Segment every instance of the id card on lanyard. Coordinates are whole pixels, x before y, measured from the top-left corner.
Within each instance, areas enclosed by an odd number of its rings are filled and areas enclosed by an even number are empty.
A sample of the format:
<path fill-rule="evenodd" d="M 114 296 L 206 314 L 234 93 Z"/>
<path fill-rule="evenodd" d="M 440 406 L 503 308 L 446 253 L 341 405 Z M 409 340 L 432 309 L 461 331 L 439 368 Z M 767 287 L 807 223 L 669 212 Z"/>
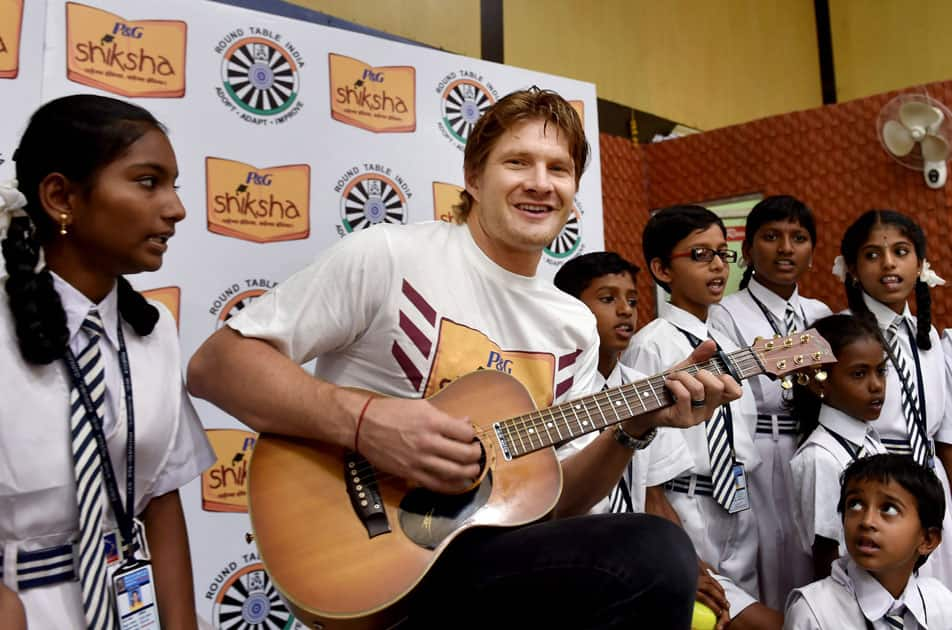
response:
<path fill-rule="evenodd" d="M 116 476 L 109 453 L 103 427 L 75 356 L 67 347 L 66 359 L 73 385 L 77 390 L 93 434 L 100 459 L 104 486 L 118 525 L 118 532 L 112 535 L 112 545 L 108 533 L 104 536 L 113 602 L 119 615 L 120 627 L 124 629 L 159 629 L 159 623 L 151 565 L 148 559 L 136 559 L 136 551 L 144 546 L 144 533 L 141 522 L 134 518 L 135 500 L 135 428 L 131 372 L 121 322 L 117 328 L 119 347 L 118 355 L 123 384 L 127 421 L 126 465 L 126 508 L 123 507 Z M 118 562 L 109 562 L 111 552 Z"/>

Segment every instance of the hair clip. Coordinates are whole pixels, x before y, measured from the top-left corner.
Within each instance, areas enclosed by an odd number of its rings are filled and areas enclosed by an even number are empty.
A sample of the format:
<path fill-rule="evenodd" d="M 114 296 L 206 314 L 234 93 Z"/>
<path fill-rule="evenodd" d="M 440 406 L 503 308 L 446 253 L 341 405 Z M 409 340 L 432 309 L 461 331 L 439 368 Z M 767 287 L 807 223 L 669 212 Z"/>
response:
<path fill-rule="evenodd" d="M 27 216 L 26 212 L 21 209 L 26 206 L 26 198 L 17 188 L 18 182 L 15 179 L 0 183 L 0 240 L 5 238 L 10 224 L 13 219 L 22 216 Z"/>
<path fill-rule="evenodd" d="M 946 281 L 935 273 L 926 259 L 923 259 L 922 267 L 918 277 L 919 280 L 925 283 L 928 287 L 932 288 L 936 286 L 941 286 L 946 284 Z"/>
<path fill-rule="evenodd" d="M 841 255 L 837 255 L 834 260 L 832 271 L 832 274 L 842 282 L 845 282 L 847 275 L 847 269 L 844 257 Z"/>

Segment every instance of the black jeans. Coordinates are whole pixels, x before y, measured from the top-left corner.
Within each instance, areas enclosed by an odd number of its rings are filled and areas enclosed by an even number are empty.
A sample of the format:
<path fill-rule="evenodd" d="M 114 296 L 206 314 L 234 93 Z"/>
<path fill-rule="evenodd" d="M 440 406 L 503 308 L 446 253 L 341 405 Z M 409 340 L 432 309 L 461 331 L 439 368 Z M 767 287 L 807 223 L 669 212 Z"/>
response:
<path fill-rule="evenodd" d="M 697 586 L 698 563 L 695 551 L 685 532 L 666 520 L 643 514 L 605 514 L 547 521 L 511 530 L 480 529 L 465 533 L 446 550 L 415 593 L 405 628 L 511 628 L 528 629 L 545 628 L 612 628 L 664 630 L 688 630 Z"/>

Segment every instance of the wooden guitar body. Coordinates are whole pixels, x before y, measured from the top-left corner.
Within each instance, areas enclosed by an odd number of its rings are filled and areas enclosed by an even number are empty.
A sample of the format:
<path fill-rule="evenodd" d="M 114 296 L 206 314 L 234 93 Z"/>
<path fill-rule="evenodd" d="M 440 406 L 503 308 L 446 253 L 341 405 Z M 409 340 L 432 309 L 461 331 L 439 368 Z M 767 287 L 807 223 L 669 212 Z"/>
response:
<path fill-rule="evenodd" d="M 347 449 L 269 434 L 259 435 L 251 460 L 249 475 L 249 514 L 262 561 L 276 587 L 283 593 L 297 618 L 309 627 L 332 629 L 385 628 L 401 619 L 400 601 L 416 586 L 449 543 L 461 532 L 474 526 L 516 526 L 539 520 L 552 511 L 561 493 L 562 471 L 552 447 L 506 461 L 493 434 L 493 422 L 533 411 L 534 403 L 525 388 L 515 378 L 498 371 L 484 370 L 463 376 L 429 399 L 432 404 L 454 417 L 468 417 L 482 437 L 487 473 L 477 489 L 460 496 L 444 496 L 412 488 L 403 480 L 376 473 L 377 486 L 389 531 L 371 537 L 348 494 L 348 483 L 366 485 L 373 476 L 348 474 Z"/>

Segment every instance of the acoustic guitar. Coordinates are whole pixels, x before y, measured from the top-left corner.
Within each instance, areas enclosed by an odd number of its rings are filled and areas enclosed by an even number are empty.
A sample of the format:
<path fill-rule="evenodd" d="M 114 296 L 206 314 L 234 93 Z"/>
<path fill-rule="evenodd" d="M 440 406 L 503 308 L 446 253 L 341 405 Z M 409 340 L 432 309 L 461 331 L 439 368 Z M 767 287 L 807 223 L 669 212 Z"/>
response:
<path fill-rule="evenodd" d="M 400 605 L 459 533 L 477 526 L 514 527 L 546 518 L 558 501 L 562 485 L 562 471 L 553 446 L 674 403 L 664 384 L 665 373 L 540 410 L 521 383 L 504 372 L 484 370 L 464 375 L 428 400 L 450 416 L 471 418 L 483 452 L 482 473 L 474 487 L 459 495 L 441 495 L 378 472 L 360 455 L 343 447 L 264 433 L 257 439 L 249 469 L 249 513 L 261 558 L 276 588 L 283 594 L 298 619 L 312 629 L 386 628 L 402 620 Z M 787 378 L 796 371 L 802 383 L 810 377 L 801 370 L 814 369 L 816 379 L 826 378 L 821 366 L 836 362 L 828 343 L 812 329 L 786 338 L 757 339 L 752 347 L 714 355 L 710 360 L 685 368 L 689 373 L 704 368 L 716 374 L 732 374 L 738 381 L 762 374 Z"/>

